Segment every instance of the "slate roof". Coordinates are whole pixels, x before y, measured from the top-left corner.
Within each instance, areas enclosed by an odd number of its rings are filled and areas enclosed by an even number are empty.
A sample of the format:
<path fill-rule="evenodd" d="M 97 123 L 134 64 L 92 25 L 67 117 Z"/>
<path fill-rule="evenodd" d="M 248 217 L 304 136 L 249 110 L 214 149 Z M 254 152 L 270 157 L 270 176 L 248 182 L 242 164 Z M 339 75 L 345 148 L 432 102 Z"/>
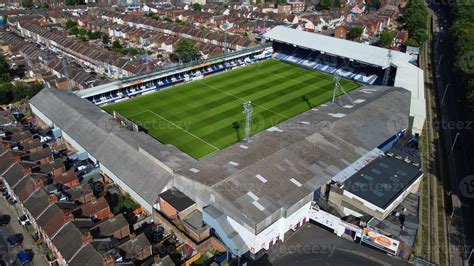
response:
<path fill-rule="evenodd" d="M 63 257 L 68 262 L 83 245 L 82 241 L 83 235 L 81 231 L 71 222 L 62 227 L 60 231 L 52 238 L 52 241 Z"/>
<path fill-rule="evenodd" d="M 144 199 L 151 206 L 157 201 L 158 193 L 167 186 L 171 179 L 171 174 L 147 154 L 158 155 L 158 160 L 169 167 L 175 167 L 192 161 L 192 159 L 174 147 L 162 144 L 145 133 L 138 133 L 127 130 L 114 121 L 112 117 L 89 101 L 84 100 L 73 94 L 52 89 L 44 89 L 31 99 L 30 103 L 44 115 L 48 117 L 55 125 L 65 132 L 102 164 L 125 183 L 129 187 Z"/>
<path fill-rule="evenodd" d="M 253 136 L 251 143 L 238 143 L 177 171 L 177 175 L 183 177 L 175 179 L 175 187 L 196 201 L 211 204 L 242 224 L 246 224 L 258 232 L 266 227 L 256 227 L 261 223 L 270 224 L 267 218 L 272 215 L 272 223 L 280 218 L 289 208 L 298 204 L 306 197 L 329 182 L 336 175 L 399 131 L 408 127 L 408 123 L 400 123 L 393 126 L 387 124 L 395 115 L 402 117 L 407 121 L 410 108 L 410 92 L 400 88 L 371 86 L 358 89 L 349 93 L 355 103 L 349 106 L 342 106 L 330 103 L 319 106 Z M 208 194 L 194 189 L 194 181 L 210 187 Z M 212 202 L 209 193 L 216 197 Z"/>
<path fill-rule="evenodd" d="M 123 214 L 119 214 L 91 228 L 91 231 L 94 236 L 101 237 L 107 237 L 112 236 L 112 234 L 124 227 L 129 225 L 126 219 Z"/>
<path fill-rule="evenodd" d="M 70 266 L 75 266 L 94 265 L 102 265 L 104 260 L 102 256 L 100 254 L 91 244 L 87 244 L 79 251 L 69 263 Z"/>
<path fill-rule="evenodd" d="M 39 215 L 49 206 L 48 195 L 45 190 L 42 188 L 35 191 L 23 204 L 24 206 L 30 213 L 34 218 L 38 218 Z"/>

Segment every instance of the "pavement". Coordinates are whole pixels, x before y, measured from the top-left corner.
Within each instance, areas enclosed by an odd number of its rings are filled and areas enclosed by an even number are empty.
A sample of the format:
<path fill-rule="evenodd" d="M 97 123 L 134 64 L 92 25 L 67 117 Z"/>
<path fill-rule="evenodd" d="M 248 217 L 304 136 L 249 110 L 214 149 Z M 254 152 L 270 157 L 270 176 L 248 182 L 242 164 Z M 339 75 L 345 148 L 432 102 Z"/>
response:
<path fill-rule="evenodd" d="M 31 264 L 37 266 L 49 265 L 45 259 L 42 253 L 39 249 L 34 243 L 32 236 L 34 234 L 34 230 L 31 225 L 26 228 L 20 225 L 18 221 L 18 214 L 22 215 L 15 205 L 10 204 L 2 197 L 0 197 L 0 214 L 5 214 L 10 215 L 11 219 L 10 223 L 6 226 L 0 227 L 0 255 L 5 262 L 9 265 L 21 265 L 16 259 L 16 254 L 22 250 L 27 249 L 32 249 L 35 255 L 33 257 Z M 18 233 L 23 234 L 24 239 L 21 245 L 14 248 L 10 248 L 6 242 L 6 238 L 11 235 Z"/>
<path fill-rule="evenodd" d="M 355 243 L 349 240 L 344 239 L 312 223 L 307 223 L 297 231 L 286 237 L 285 241 L 277 244 L 268 251 L 266 256 L 259 261 L 257 265 L 297 265 L 299 266 L 325 264 L 323 265 L 409 265 L 408 263 L 397 258 L 390 256 L 383 252 L 367 246 Z"/>

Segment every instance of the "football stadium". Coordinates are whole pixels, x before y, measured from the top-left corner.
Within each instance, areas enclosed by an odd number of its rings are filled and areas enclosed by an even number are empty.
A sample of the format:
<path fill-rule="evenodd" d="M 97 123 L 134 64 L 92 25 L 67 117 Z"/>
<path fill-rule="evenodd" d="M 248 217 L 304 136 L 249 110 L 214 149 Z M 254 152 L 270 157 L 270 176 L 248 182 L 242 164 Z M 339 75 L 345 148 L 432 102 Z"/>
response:
<path fill-rule="evenodd" d="M 375 194 L 363 199 L 340 186 L 335 188 L 346 205 L 341 205 L 341 216 L 376 213 L 381 219 L 392 212 L 418 185 L 422 176 L 420 166 L 412 163 L 404 154 L 394 156 L 392 150 L 402 138 L 421 133 L 426 116 L 423 71 L 411 62 L 412 57 L 403 53 L 288 28 L 279 25 L 263 35 L 265 42 L 252 49 L 228 53 L 223 56 L 185 64 L 71 93 L 46 88 L 30 100 L 30 107 L 40 123 L 60 131 L 62 140 L 96 164 L 102 173 L 123 189 L 157 221 L 165 211 L 161 195 L 175 195 L 179 219 L 186 219 L 185 214 L 192 212 L 196 233 L 212 228 L 213 234 L 235 255 L 256 257 L 286 237 L 289 230 L 296 230 L 311 219 L 333 227 L 336 233 L 354 230 L 354 236 L 361 235 L 362 229 L 343 222 L 337 217 L 314 211 L 312 204 L 328 195 L 331 183 L 346 184 L 373 162 L 369 169 L 376 168 L 378 175 L 390 175 L 401 163 L 410 168 L 406 173 L 409 185 L 392 178 L 396 191 Z M 399 254 L 398 245 L 390 254 Z M 380 165 L 385 165 L 384 171 L 378 169 Z"/>
<path fill-rule="evenodd" d="M 332 99 L 334 87 L 333 77 L 325 73 L 315 71 L 288 63 L 272 59 L 194 81 L 169 89 L 124 101 L 103 107 L 110 112 L 116 112 L 137 124 L 162 143 L 171 144 L 195 158 L 200 158 L 208 154 L 215 152 L 242 140 L 245 128 L 245 115 L 242 110 L 244 102 L 251 101 L 253 108 L 251 123 L 251 135 L 276 125 L 285 120 L 313 108 Z M 359 86 L 355 81 L 341 80 L 340 82 L 346 92 L 353 90 Z"/>

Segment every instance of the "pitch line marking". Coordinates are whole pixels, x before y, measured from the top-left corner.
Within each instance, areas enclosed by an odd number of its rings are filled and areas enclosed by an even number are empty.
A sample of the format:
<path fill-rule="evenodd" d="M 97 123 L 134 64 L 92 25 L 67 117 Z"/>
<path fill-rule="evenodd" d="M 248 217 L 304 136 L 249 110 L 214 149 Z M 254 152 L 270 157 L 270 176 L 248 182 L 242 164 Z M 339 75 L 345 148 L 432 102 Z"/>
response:
<path fill-rule="evenodd" d="M 144 110 L 146 111 L 142 111 L 131 115 L 127 117 L 129 119 L 134 116 L 142 114 L 147 112 L 150 110 Z"/>
<path fill-rule="evenodd" d="M 192 133 L 186 130 L 178 125 L 177 125 L 169 120 L 154 112 L 150 110 L 145 111 L 143 112 L 150 112 L 155 115 L 171 124 L 187 133 L 203 142 L 212 147 L 217 151 L 220 150 L 220 149 L 206 141 Z"/>
<path fill-rule="evenodd" d="M 198 80 L 197 81 L 197 82 L 210 88 L 221 92 L 233 97 L 237 99 L 239 99 L 245 102 L 248 100 L 234 95 L 225 91 L 218 89 L 210 85 L 204 83 Z M 287 117 L 281 114 L 275 112 L 269 109 L 262 106 L 258 105 L 254 103 L 251 104 L 256 105 L 254 106 L 258 107 L 273 113 L 286 119 L 289 119 L 289 117 Z"/>

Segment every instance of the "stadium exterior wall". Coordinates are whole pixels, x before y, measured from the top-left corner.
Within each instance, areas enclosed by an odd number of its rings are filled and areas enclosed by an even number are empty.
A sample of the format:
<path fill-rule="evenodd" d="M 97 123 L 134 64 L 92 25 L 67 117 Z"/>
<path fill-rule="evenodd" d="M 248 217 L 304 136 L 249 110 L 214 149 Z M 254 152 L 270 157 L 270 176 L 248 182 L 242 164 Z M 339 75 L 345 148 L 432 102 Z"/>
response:
<path fill-rule="evenodd" d="M 123 182 L 106 167 L 106 166 L 99 162 L 100 170 L 104 173 L 110 178 L 123 190 L 129 194 L 133 199 L 150 213 L 152 214 L 153 206 L 145 200 L 132 189 Z M 45 116 L 42 112 L 37 109 L 34 105 L 30 104 L 31 109 L 35 116 L 43 121 L 48 126 L 57 128 L 53 122 Z M 80 145 L 71 137 L 65 131 L 61 130 L 64 140 L 73 146 L 77 151 L 83 151 L 88 152 Z M 92 155 L 88 153 L 88 157 L 95 163 L 97 163 L 97 161 Z"/>
<path fill-rule="evenodd" d="M 295 230 L 305 223 L 309 221 L 309 213 L 311 205 L 311 201 L 305 203 L 302 207 L 288 217 L 283 217 L 279 219 L 271 225 L 265 228 L 263 231 L 256 235 L 248 230 L 238 222 L 227 216 L 228 221 L 235 231 L 239 233 L 244 242 L 248 246 L 251 253 L 256 253 L 262 249 L 268 250 L 272 245 L 276 244 L 278 240 L 285 241 L 284 236 L 287 231 L 291 230 Z M 302 202 L 306 199 L 303 199 L 299 202 Z"/>

